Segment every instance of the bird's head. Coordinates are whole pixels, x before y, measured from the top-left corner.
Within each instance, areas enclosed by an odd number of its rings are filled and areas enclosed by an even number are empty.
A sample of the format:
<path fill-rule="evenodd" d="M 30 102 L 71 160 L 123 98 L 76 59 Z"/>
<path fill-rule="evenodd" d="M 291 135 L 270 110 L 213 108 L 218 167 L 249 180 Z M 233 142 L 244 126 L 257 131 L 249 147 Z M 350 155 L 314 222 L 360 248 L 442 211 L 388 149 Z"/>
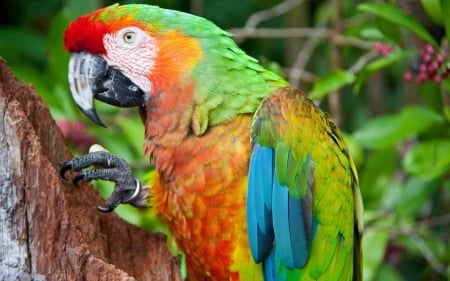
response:
<path fill-rule="evenodd" d="M 94 98 L 109 104 L 122 107 L 144 106 L 151 96 L 188 78 L 191 72 L 203 55 L 200 43 L 195 37 L 187 34 L 186 30 L 198 28 L 207 21 L 199 23 L 202 19 L 191 15 L 147 5 L 128 5 L 124 6 L 114 5 L 83 16 L 72 22 L 64 34 L 64 48 L 71 53 L 69 64 L 69 82 L 73 98 L 82 111 L 93 121 L 100 125 L 104 125 L 95 111 Z"/>

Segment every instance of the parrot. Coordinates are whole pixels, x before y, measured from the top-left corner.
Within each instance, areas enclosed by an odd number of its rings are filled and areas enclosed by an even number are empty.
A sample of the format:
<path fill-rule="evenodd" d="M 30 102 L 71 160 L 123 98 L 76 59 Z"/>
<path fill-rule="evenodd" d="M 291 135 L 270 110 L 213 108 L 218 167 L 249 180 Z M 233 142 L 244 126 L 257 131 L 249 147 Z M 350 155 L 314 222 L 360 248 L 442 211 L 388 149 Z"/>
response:
<path fill-rule="evenodd" d="M 323 111 L 299 89 L 290 85 L 285 79 L 263 67 L 256 59 L 246 54 L 233 39 L 233 35 L 203 17 L 146 4 L 114 4 L 83 15 L 70 22 L 64 34 L 64 49 L 70 53 L 68 78 L 71 95 L 78 108 L 94 123 L 106 127 L 96 112 L 94 100 L 118 107 L 136 107 L 143 123 L 144 137 L 143 153 L 153 165 L 152 178 L 144 183 L 134 177 L 126 160 L 106 151 L 93 151 L 61 163 L 60 175 L 65 179 L 68 171 L 76 172 L 71 182 L 102 180 L 115 182 L 114 189 L 104 206 L 98 206 L 100 211 L 110 212 L 120 204 L 128 204 L 154 212 L 166 223 L 184 257 L 188 280 L 362 280 L 362 257 L 363 207 L 356 168 L 340 130 L 329 115 Z"/>

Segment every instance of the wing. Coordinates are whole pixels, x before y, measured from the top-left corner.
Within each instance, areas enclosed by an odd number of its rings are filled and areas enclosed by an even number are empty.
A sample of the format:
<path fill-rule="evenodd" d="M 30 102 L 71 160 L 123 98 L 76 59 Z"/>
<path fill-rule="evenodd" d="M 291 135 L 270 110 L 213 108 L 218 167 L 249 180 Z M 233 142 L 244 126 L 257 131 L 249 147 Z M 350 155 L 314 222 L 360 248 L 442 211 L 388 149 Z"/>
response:
<path fill-rule="evenodd" d="M 320 277 L 324 280 L 359 280 L 361 276 L 360 262 L 361 258 L 360 237 L 362 230 L 362 207 L 356 172 L 351 158 L 335 124 L 299 90 L 289 87 L 284 87 L 276 90 L 264 100 L 255 115 L 252 130 L 253 149 L 249 169 L 247 205 L 247 219 L 249 240 L 253 258 L 258 262 L 263 262 L 266 280 L 315 280 Z"/>

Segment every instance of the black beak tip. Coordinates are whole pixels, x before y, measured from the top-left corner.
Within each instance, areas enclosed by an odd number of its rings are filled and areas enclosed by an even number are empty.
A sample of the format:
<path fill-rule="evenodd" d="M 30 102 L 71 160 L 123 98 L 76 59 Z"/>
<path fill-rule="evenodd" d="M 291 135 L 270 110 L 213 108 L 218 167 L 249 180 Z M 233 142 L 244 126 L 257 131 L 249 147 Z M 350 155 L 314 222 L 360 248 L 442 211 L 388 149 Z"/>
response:
<path fill-rule="evenodd" d="M 89 109 L 82 109 L 83 113 L 92 121 L 98 125 L 103 127 L 105 128 L 107 127 L 101 120 L 97 114 L 95 109 L 93 108 Z"/>

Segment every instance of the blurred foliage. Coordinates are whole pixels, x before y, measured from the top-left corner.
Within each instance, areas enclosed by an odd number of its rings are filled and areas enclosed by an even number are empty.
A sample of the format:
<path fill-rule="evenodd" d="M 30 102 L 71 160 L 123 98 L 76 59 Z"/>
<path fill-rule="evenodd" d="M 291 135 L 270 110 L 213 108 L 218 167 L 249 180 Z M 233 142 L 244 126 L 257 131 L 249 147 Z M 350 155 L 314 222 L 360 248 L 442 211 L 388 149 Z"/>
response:
<path fill-rule="evenodd" d="M 360 184 L 365 206 L 365 232 L 363 240 L 364 260 L 364 280 L 450 280 L 450 125 L 450 82 L 446 73 L 450 67 L 449 43 L 450 17 L 445 16 L 450 6 L 450 0 L 392 1 L 388 3 L 350 0 L 336 1 L 308 1 L 284 14 L 261 22 L 256 28 L 312 27 L 311 36 L 251 36 L 240 38 L 239 43 L 245 51 L 261 60 L 269 68 L 284 74 L 306 91 L 339 122 L 359 170 Z M 100 143 L 113 153 L 129 160 L 137 177 L 144 178 L 151 166 L 142 154 L 143 130 L 140 118 L 134 110 L 122 110 L 97 102 L 97 110 L 109 128 L 105 129 L 91 125 L 76 107 L 69 92 L 67 80 L 68 55 L 62 48 L 62 34 L 70 21 L 83 14 L 117 1 L 83 0 L 35 0 L 23 1 L 5 0 L 0 5 L 0 56 L 4 57 L 20 79 L 34 85 L 50 107 L 53 116 L 67 133 L 68 143 L 76 155 L 86 153 L 87 146 L 78 146 L 79 139 Z M 248 1 L 195 0 L 137 1 L 128 0 L 120 3 L 147 3 L 198 14 L 210 19 L 226 29 L 243 27 L 252 13 L 281 4 L 280 0 Z M 128 206 L 120 206 L 117 213 L 131 222 L 153 230 L 164 231 L 164 226 L 149 215 Z M 441 53 L 445 60 L 431 76 L 423 50 L 426 46 L 437 54 Z M 97 187 L 107 197 L 113 186 L 98 182 Z M 292 70 L 303 54 L 301 74 L 292 76 Z M 325 36 L 314 35 L 322 28 L 328 29 Z M 311 51 L 306 50 L 311 38 L 316 38 Z M 75 139 L 70 137 L 75 132 L 86 136 Z M 424 70 L 428 76 L 422 80 L 418 78 Z M 432 55 L 431 60 L 435 61 L 438 55 Z M 276 34 L 281 29 L 273 29 Z"/>

